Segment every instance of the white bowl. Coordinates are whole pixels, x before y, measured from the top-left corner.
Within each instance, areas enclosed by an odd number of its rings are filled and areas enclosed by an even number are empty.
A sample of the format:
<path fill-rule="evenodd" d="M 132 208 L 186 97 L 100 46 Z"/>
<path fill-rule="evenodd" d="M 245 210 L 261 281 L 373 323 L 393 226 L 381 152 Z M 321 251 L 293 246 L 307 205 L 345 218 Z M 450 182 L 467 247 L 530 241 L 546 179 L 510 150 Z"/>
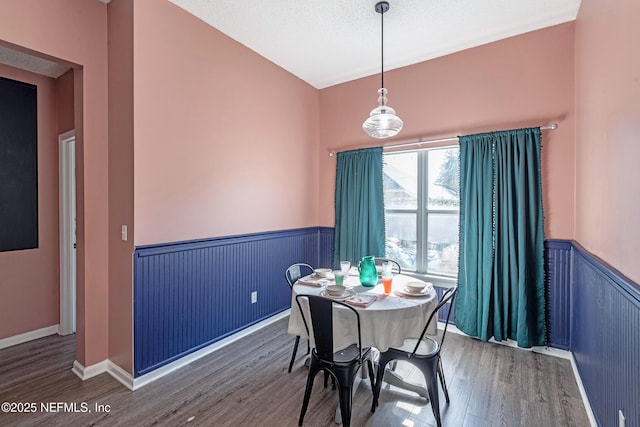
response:
<path fill-rule="evenodd" d="M 343 295 L 345 291 L 345 287 L 340 285 L 327 285 L 325 289 L 327 293 L 331 296 L 339 296 Z"/>
<path fill-rule="evenodd" d="M 414 281 L 415 282 L 408 282 L 406 285 L 406 290 L 411 293 L 422 293 L 427 285 L 425 284 L 427 283 Z"/>
<path fill-rule="evenodd" d="M 317 268 L 319 269 L 315 269 L 314 272 L 317 277 L 325 278 L 329 278 L 330 277 L 332 273 L 332 269 L 326 268 Z"/>

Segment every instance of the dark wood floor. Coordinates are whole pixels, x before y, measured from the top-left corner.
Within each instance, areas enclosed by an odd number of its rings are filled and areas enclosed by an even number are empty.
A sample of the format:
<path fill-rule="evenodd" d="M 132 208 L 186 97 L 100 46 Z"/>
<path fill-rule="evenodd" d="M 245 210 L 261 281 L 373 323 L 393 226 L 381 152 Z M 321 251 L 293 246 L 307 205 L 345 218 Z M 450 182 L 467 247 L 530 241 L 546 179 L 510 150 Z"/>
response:
<path fill-rule="evenodd" d="M 287 318 L 267 327 L 134 392 L 128 390 L 105 373 L 82 383 L 71 371 L 75 346 L 73 337 L 53 336 L 0 350 L 0 402 L 33 403 L 38 407 L 35 413 L 0 413 L 0 426 L 148 426 L 296 426 L 300 409 L 307 371 L 303 363 L 306 354 L 302 351 L 291 375 L 286 372 L 294 338 L 286 334 Z M 451 399 L 450 406 L 441 399 L 441 413 L 444 426 L 589 426 L 588 420 L 569 362 L 558 358 L 480 341 L 449 333 L 443 351 L 443 361 Z M 435 424 L 430 406 L 414 394 L 387 387 L 382 389 L 379 407 L 375 414 L 370 414 L 371 394 L 367 382 L 355 394 L 352 426 L 396 426 L 421 427 Z M 332 426 L 338 392 L 322 388 L 322 376 L 318 375 L 304 426 Z M 75 403 L 80 411 L 88 409 L 87 413 L 43 412 L 39 405 L 50 402 Z M 397 369 L 421 382 L 420 376 L 411 366 L 401 364 Z M 109 405 L 109 412 L 96 412 L 96 405 Z"/>

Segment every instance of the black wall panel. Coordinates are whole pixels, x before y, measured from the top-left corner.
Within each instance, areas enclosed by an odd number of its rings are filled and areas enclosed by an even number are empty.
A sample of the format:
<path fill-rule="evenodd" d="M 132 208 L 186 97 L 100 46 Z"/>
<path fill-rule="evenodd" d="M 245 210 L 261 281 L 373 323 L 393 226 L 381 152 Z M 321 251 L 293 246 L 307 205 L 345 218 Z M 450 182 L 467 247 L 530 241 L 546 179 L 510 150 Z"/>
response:
<path fill-rule="evenodd" d="M 37 86 L 4 78 L 0 78 L 0 251 L 8 251 L 38 248 L 38 189 L 37 174 L 38 170 L 37 157 Z"/>

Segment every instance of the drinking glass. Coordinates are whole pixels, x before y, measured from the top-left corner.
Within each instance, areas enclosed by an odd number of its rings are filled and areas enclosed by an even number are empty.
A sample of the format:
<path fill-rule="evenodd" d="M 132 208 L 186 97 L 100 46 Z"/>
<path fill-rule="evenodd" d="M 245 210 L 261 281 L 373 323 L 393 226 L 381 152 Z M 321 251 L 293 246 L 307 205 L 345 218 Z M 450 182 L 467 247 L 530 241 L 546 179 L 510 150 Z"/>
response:
<path fill-rule="evenodd" d="M 382 267 L 383 267 L 382 276 L 382 281 L 384 288 L 384 293 L 386 294 L 390 294 L 391 292 L 393 275 L 392 274 L 392 265 L 389 263 L 384 263 Z"/>
<path fill-rule="evenodd" d="M 348 277 L 351 265 L 350 261 L 340 261 L 340 268 L 343 273 L 345 278 Z"/>
<path fill-rule="evenodd" d="M 344 274 L 344 272 L 340 270 L 336 270 L 335 272 L 334 270 L 335 284 L 338 285 L 344 285 L 345 272 Z"/>
<path fill-rule="evenodd" d="M 391 276 L 384 276 L 382 277 L 382 281 L 384 288 L 384 293 L 388 295 L 389 294 L 391 293 L 392 286 L 392 282 L 393 276 L 389 275 Z"/>

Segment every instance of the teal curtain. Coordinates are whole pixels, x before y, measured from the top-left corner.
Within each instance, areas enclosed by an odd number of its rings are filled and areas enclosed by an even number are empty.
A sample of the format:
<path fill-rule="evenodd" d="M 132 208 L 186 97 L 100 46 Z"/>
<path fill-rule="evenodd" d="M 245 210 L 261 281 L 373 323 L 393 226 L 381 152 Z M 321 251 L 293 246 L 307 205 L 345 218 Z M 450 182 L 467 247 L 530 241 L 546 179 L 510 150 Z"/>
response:
<path fill-rule="evenodd" d="M 378 147 L 337 153 L 335 205 L 334 257 L 333 261 L 334 267 L 338 267 L 340 260 L 348 260 L 355 264 L 365 255 L 384 256 L 384 243 L 385 239 L 382 160 L 382 148 Z"/>
<path fill-rule="evenodd" d="M 460 139 L 460 254 L 455 316 L 456 326 L 464 332 L 486 341 L 493 337 L 498 341 L 509 339 L 515 340 L 520 348 L 546 344 L 545 280 L 544 265 L 544 229 L 540 167 L 540 128 L 530 128 L 465 136 Z"/>

